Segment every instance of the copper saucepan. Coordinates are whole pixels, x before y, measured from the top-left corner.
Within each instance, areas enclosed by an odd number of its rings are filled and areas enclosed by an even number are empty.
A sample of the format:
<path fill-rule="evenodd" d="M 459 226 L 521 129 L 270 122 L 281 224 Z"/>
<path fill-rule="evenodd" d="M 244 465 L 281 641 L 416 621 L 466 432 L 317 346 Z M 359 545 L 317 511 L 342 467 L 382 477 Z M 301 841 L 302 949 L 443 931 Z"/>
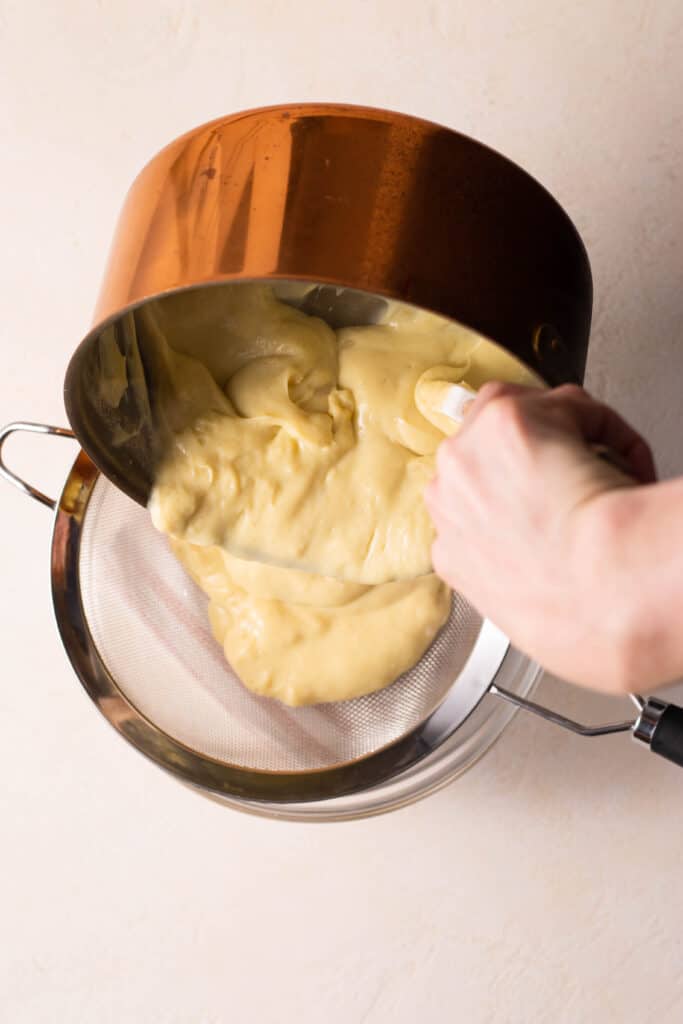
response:
<path fill-rule="evenodd" d="M 377 109 L 329 104 L 309 104 L 258 109 L 218 119 L 192 131 L 164 148 L 141 172 L 129 192 L 118 225 L 90 333 L 75 352 L 66 374 L 65 403 L 76 437 L 100 470 L 139 503 L 147 500 L 159 453 L 137 394 L 131 388 L 112 405 L 102 401 L 97 384 L 103 373 L 103 341 L 129 359 L 135 332 L 135 307 L 169 292 L 251 280 L 309 282 L 350 290 L 346 317 L 356 321 L 366 313 L 363 296 L 398 299 L 449 316 L 503 346 L 550 383 L 582 380 L 587 352 L 592 300 L 590 268 L 584 247 L 568 216 L 542 186 L 512 162 L 470 138 L 423 120 Z M 130 373 L 154 395 L 154 368 L 143 349 L 134 355 L 143 364 Z"/>

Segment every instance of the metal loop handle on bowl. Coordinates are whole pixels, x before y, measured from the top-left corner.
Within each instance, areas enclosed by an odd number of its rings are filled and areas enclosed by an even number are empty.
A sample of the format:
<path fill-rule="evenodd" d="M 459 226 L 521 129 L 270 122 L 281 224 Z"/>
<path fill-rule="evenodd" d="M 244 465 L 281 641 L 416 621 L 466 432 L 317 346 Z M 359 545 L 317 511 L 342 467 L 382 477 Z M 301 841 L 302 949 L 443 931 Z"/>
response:
<path fill-rule="evenodd" d="M 50 425 L 30 422 L 17 421 L 9 424 L 0 430 L 0 476 L 19 489 L 25 494 L 51 509 L 55 510 L 57 502 L 27 482 L 7 467 L 2 457 L 2 449 L 5 442 L 13 433 L 24 432 L 52 435 L 74 439 L 75 435 L 71 430 Z"/>
<path fill-rule="evenodd" d="M 489 692 L 516 707 L 534 714 L 550 722 L 581 736 L 592 737 L 630 731 L 635 739 L 645 743 L 651 751 L 683 767 L 683 708 L 665 702 L 655 697 L 644 698 L 637 694 L 628 694 L 639 711 L 635 719 L 595 726 L 584 725 L 539 704 L 521 697 L 497 685 L 494 681 L 489 688 Z"/>

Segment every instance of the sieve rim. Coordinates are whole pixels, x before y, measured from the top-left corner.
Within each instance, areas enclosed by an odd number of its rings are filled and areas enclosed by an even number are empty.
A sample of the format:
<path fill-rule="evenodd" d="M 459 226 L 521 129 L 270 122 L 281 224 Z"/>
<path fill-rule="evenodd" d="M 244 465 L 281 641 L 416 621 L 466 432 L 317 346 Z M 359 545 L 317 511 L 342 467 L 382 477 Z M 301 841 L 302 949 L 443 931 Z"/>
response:
<path fill-rule="evenodd" d="M 375 817 L 405 808 L 440 791 L 475 765 L 497 744 L 506 728 L 521 710 L 508 702 L 481 699 L 465 721 L 420 762 L 375 787 L 353 794 L 322 801 L 294 804 L 278 804 L 230 797 L 205 791 L 201 794 L 216 803 L 255 817 L 300 823 L 343 822 Z M 511 646 L 493 681 L 498 683 L 503 675 L 506 688 L 524 698 L 532 697 L 544 674 L 542 667 Z M 196 792 L 201 791 L 185 783 Z"/>

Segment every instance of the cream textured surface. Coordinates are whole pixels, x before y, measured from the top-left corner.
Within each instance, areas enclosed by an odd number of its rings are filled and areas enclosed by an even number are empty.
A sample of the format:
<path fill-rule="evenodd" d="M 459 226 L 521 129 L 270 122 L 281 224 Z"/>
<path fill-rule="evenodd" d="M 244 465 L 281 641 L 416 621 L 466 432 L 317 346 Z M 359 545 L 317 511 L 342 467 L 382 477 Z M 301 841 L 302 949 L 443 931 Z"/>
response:
<path fill-rule="evenodd" d="M 6 486 L 0 496 L 2 685 L 0 935 L 0 1016 L 13 1023 L 220 1024 L 230 1021 L 372 1024 L 420 1022 L 677 1024 L 683 1017 L 682 774 L 621 738 L 584 741 L 519 716 L 491 754 L 455 785 L 407 811 L 361 823 L 303 827 L 248 819 L 201 799 L 148 765 L 97 716 L 74 679 L 53 627 L 48 586 L 49 515 Z M 683 17 L 677 0 L 426 2 L 271 3 L 87 2 L 6 1 L 0 4 L 0 127 L 3 143 L 0 222 L 3 226 L 0 417 L 64 421 L 60 384 L 70 349 L 86 328 L 117 209 L 133 176 L 150 153 L 187 128 L 231 109 L 284 100 L 328 98 L 390 106 L 434 118 L 481 138 L 525 165 L 563 201 L 587 240 L 595 274 L 596 304 L 589 383 L 649 433 L 664 471 L 682 471 L 683 205 L 680 200 L 683 151 Z M 8 449 L 16 462 L 54 491 L 67 466 L 69 443 L 31 438 Z M 547 680 L 541 696 L 591 719 L 623 709 Z"/>

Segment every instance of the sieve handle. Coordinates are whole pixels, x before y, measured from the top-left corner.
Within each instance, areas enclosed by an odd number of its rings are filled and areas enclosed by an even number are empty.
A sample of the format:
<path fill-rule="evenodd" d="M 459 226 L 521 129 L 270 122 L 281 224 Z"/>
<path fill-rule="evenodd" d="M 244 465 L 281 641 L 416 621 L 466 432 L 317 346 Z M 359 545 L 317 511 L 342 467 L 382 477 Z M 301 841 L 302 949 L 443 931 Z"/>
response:
<path fill-rule="evenodd" d="M 44 434 L 74 439 L 75 435 L 72 430 L 49 425 L 30 422 L 18 421 L 9 424 L 0 430 L 0 476 L 16 487 L 24 493 L 52 510 L 56 508 L 57 502 L 30 484 L 7 467 L 2 457 L 2 451 L 4 443 L 13 433 L 24 432 Z"/>
<path fill-rule="evenodd" d="M 634 728 L 634 723 L 632 719 L 617 722 L 593 726 L 580 723 L 533 701 L 526 699 L 499 686 L 494 681 L 489 688 L 489 692 L 516 707 L 536 715 L 552 723 L 584 737 L 593 737 L 622 732 L 627 732 Z"/>
<path fill-rule="evenodd" d="M 666 703 L 654 697 L 643 701 L 639 716 L 634 724 L 633 733 L 635 738 L 647 744 L 651 751 L 682 767 L 683 767 L 683 708 Z"/>
<path fill-rule="evenodd" d="M 519 708 L 536 715 L 576 734 L 587 737 L 594 737 L 623 732 L 632 732 L 634 738 L 647 744 L 651 751 L 683 767 L 683 708 L 662 701 L 656 698 L 644 698 L 636 694 L 629 694 L 639 711 L 637 719 L 592 726 L 577 722 L 546 707 L 504 689 L 493 682 L 488 689 L 490 693 Z"/>

